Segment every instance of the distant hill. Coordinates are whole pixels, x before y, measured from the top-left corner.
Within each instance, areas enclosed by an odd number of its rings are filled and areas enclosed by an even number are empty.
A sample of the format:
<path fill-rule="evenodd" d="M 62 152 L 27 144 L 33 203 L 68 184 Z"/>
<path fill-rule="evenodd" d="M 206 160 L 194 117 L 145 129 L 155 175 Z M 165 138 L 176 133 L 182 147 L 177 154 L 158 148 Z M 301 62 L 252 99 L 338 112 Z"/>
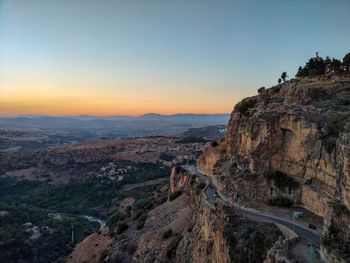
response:
<path fill-rule="evenodd" d="M 229 119 L 229 114 L 184 114 L 164 115 L 153 113 L 135 117 L 131 116 L 109 116 L 103 117 L 86 115 L 76 116 L 27 116 L 5 117 L 0 117 L 0 128 L 27 129 L 35 129 L 61 131 L 87 131 L 91 133 L 95 133 L 101 136 L 124 137 L 138 136 L 155 135 L 171 134 L 183 132 L 190 128 L 195 128 L 213 125 L 226 125 Z"/>
<path fill-rule="evenodd" d="M 165 115 L 154 113 L 150 113 L 139 116 L 138 119 L 151 120 L 162 120 L 183 121 L 192 121 L 197 120 L 204 121 L 223 122 L 221 123 L 216 123 L 219 124 L 226 124 L 228 120 L 229 116 L 229 114 L 228 113 L 220 114 L 190 114 L 192 113 L 186 114 L 179 114 Z"/>

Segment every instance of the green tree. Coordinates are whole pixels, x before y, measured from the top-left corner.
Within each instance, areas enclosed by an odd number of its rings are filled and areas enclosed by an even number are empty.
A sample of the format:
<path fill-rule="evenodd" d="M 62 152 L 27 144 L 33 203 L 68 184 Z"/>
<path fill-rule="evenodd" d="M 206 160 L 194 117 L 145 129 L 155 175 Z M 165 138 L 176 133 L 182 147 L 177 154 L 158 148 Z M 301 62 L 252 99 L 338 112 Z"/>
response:
<path fill-rule="evenodd" d="M 350 52 L 346 54 L 343 59 L 343 64 L 350 65 Z"/>
<path fill-rule="evenodd" d="M 279 85 L 280 84 L 282 80 L 281 79 L 280 77 L 278 80 Z"/>
<path fill-rule="evenodd" d="M 287 77 L 287 72 L 283 72 L 281 75 L 281 78 L 284 82 L 288 76 Z"/>

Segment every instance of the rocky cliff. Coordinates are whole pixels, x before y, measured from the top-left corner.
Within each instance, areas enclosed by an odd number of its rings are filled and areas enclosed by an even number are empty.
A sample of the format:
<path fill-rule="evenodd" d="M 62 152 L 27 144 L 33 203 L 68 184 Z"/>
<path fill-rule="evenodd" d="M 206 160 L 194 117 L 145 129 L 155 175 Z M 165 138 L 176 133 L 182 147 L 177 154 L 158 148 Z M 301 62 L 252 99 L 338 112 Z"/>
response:
<path fill-rule="evenodd" d="M 350 79 L 345 77 L 338 77 L 327 80 L 322 80 L 315 78 L 294 79 L 268 89 L 259 89 L 259 95 L 244 99 L 235 106 L 230 119 L 225 139 L 212 147 L 208 147 L 197 162 L 199 170 L 211 175 L 219 190 L 227 198 L 233 201 L 239 200 L 248 203 L 252 200 L 276 205 L 291 204 L 302 206 L 318 215 L 326 218 L 326 222 L 343 222 L 346 216 L 343 212 L 333 213 L 330 208 L 329 202 L 336 201 L 347 211 L 350 205 Z M 350 247 L 349 237 L 347 232 L 346 237 L 342 237 L 343 243 Z M 331 252 L 328 248 L 324 255 Z M 326 232 L 330 226 L 326 223 Z"/>
<path fill-rule="evenodd" d="M 267 251 L 277 239 L 280 233 L 275 226 L 271 224 L 254 222 L 240 217 L 233 209 L 222 202 L 211 204 L 207 202 L 202 190 L 204 186 L 200 179 L 192 175 L 180 168 L 174 168 L 169 182 L 179 182 L 172 190 L 175 191 L 181 191 L 190 196 L 191 206 L 194 212 L 191 223 L 191 231 L 185 234 L 183 239 L 180 243 L 180 252 L 182 247 L 187 247 L 191 244 L 189 253 L 192 262 L 261 262 L 266 255 Z M 177 258 L 175 262 L 191 262 L 189 261 L 183 261 L 182 258 Z"/>
<path fill-rule="evenodd" d="M 91 237 L 79 244 L 70 257 L 68 262 L 83 262 L 79 259 L 92 257 L 103 262 L 215 262 L 219 263 L 232 262 L 262 262 L 268 251 L 281 234 L 275 225 L 266 223 L 255 222 L 242 218 L 231 208 L 219 203 L 210 204 L 206 201 L 203 191 L 205 184 L 197 179 L 197 177 L 178 167 L 173 169 L 170 179 L 170 200 L 148 213 L 148 217 L 142 229 L 138 229 L 136 224 L 131 224 L 125 232 L 116 234 L 112 238 L 99 254 L 90 252 L 88 248 L 95 245 L 90 243 Z M 84 256 L 80 251 L 85 251 Z"/>

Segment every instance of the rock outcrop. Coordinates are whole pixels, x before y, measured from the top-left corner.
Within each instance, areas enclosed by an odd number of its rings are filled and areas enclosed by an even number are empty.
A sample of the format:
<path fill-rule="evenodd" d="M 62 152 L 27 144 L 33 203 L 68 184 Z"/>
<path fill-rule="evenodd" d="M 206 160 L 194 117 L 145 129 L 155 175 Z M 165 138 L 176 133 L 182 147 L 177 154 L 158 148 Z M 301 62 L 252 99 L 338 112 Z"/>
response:
<path fill-rule="evenodd" d="M 302 202 L 306 208 L 321 216 L 325 215 L 327 201 L 335 197 L 348 207 L 350 200 L 349 147 L 350 81 L 324 82 L 313 79 L 290 81 L 263 91 L 260 95 L 245 99 L 236 105 L 231 115 L 225 140 L 221 142 L 215 147 L 207 148 L 198 161 L 198 166 L 200 170 L 212 175 L 224 191 L 231 195 L 239 193 L 243 194 L 249 187 L 251 194 L 246 199 L 255 198 L 268 200 L 281 192 L 291 198 L 296 202 Z M 299 183 L 300 187 L 292 187 L 285 191 L 269 180 L 269 174 L 277 171 Z M 254 184 L 249 184 L 250 180 L 254 180 Z"/>
<path fill-rule="evenodd" d="M 181 191 L 190 197 L 190 204 L 193 210 L 193 215 L 188 229 L 183 233 L 175 254 L 174 262 L 260 262 L 277 239 L 280 233 L 276 227 L 271 224 L 254 222 L 247 219 L 242 218 L 231 208 L 222 203 L 209 204 L 206 200 L 202 190 L 202 185 L 198 178 L 190 174 L 181 168 L 178 167 L 173 169 L 170 183 L 172 191 Z"/>
<path fill-rule="evenodd" d="M 139 229 L 132 223 L 126 231 L 109 238 L 103 251 L 98 253 L 93 253 L 96 262 L 140 262 L 214 262 L 218 263 L 233 262 L 261 262 L 267 256 L 267 252 L 277 240 L 281 233 L 275 225 L 251 221 L 240 217 L 232 208 L 220 203 L 209 204 L 203 193 L 204 185 L 196 176 L 179 167 L 172 169 L 170 180 L 170 196 L 174 193 L 183 193 L 174 199 L 165 203 L 149 212 L 143 228 Z M 81 251 L 94 245 L 89 241 L 97 239 L 98 234 L 94 234 L 79 244 L 70 257 L 68 262 L 78 262 L 92 255 L 88 250 L 85 256 Z"/>
<path fill-rule="evenodd" d="M 197 161 L 198 169 L 211 176 L 221 194 L 231 201 L 241 200 L 246 202 L 255 201 L 273 204 L 292 203 L 303 207 L 320 216 L 327 218 L 326 222 L 336 222 L 337 218 L 344 223 L 344 217 L 327 212 L 330 208 L 329 202 L 336 201 L 346 209 L 350 209 L 350 79 L 338 76 L 336 80 L 319 80 L 315 78 L 295 79 L 268 89 L 261 90 L 257 96 L 247 98 L 238 103 L 232 112 L 225 138 L 213 147 L 206 148 L 203 155 Z M 332 254 L 334 250 L 323 248 L 323 256 L 331 262 L 343 262 L 331 259 L 336 257 Z M 345 245 L 350 236 L 347 232 L 344 238 Z M 326 223 L 326 234 L 330 226 Z"/>

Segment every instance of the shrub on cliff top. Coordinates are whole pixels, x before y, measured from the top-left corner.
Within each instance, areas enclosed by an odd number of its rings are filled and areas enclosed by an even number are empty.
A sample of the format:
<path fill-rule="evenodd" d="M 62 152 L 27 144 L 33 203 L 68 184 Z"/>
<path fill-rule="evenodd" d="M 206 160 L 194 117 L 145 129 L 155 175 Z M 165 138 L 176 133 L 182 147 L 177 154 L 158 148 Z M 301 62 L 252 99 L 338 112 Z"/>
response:
<path fill-rule="evenodd" d="M 296 75 L 296 77 L 306 77 L 311 76 L 309 77 L 319 76 L 327 74 L 342 74 L 345 72 L 350 70 L 350 57 L 349 52 L 343 59 L 343 63 L 339 60 L 334 58 L 330 59 L 327 55 L 326 59 L 321 58 L 323 57 L 318 56 L 318 52 L 317 51 L 316 57 L 310 58 L 308 62 L 306 63 L 304 67 L 300 66 Z"/>
<path fill-rule="evenodd" d="M 256 103 L 256 101 L 251 99 L 246 100 L 248 99 L 242 101 L 236 106 L 241 115 L 245 116 L 248 115 L 248 110 L 253 107 Z"/>

